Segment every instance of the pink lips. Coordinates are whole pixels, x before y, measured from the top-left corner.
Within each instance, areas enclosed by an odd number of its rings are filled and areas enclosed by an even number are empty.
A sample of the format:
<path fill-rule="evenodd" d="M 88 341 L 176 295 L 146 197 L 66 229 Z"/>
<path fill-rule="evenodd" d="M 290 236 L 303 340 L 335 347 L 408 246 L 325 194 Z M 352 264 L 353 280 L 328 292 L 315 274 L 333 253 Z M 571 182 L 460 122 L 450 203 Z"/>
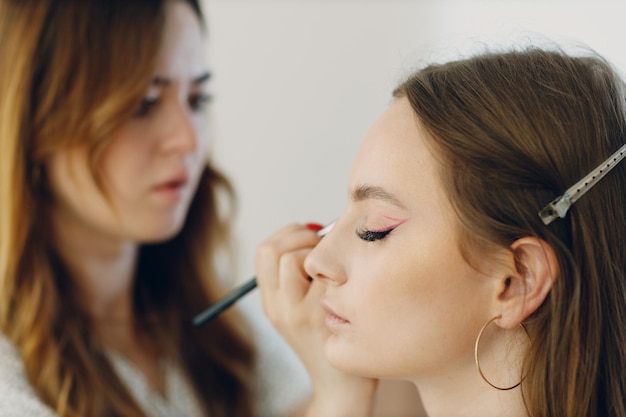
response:
<path fill-rule="evenodd" d="M 155 185 L 153 189 L 156 193 L 164 198 L 169 201 L 177 201 L 182 198 L 184 189 L 187 184 L 189 180 L 189 176 L 186 171 L 182 171 L 174 175 L 173 175 L 166 180 Z"/>
<path fill-rule="evenodd" d="M 350 324 L 350 322 L 335 312 L 333 308 L 328 302 L 327 300 L 322 300 L 321 304 L 323 309 L 327 313 L 325 322 L 328 328 L 338 328 L 345 325 Z"/>

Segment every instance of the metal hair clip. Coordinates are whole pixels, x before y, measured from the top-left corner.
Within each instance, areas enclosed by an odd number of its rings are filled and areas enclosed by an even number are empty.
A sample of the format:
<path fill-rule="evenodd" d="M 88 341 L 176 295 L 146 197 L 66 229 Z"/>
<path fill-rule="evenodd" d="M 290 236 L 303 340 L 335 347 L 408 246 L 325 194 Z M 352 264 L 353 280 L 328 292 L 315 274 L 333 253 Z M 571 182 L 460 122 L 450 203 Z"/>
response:
<path fill-rule="evenodd" d="M 564 218 L 571 205 L 575 202 L 591 188 L 612 169 L 621 161 L 626 157 L 626 145 L 623 145 L 621 148 L 590 173 L 571 187 L 563 194 L 539 211 L 539 216 L 545 225 L 549 224 L 554 220 L 558 218 Z"/>

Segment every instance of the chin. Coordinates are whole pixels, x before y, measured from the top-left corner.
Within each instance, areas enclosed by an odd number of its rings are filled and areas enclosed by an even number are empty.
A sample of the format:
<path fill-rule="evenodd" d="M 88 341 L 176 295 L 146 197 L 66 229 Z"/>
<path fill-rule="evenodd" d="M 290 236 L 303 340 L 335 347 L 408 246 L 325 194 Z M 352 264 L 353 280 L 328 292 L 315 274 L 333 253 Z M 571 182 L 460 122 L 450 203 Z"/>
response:
<path fill-rule="evenodd" d="M 328 362 L 335 368 L 348 374 L 363 377 L 373 377 L 375 378 L 380 374 L 376 372 L 372 372 L 371 366 L 367 367 L 362 366 L 358 363 L 355 363 L 354 358 L 334 358 L 327 356 Z"/>
<path fill-rule="evenodd" d="M 332 358 L 327 356 L 328 361 L 334 368 L 351 375 L 367 378 L 372 378 L 376 379 L 381 378 L 397 378 L 396 374 L 383 366 L 379 366 L 375 363 L 371 363 L 371 357 L 369 363 L 359 362 L 357 358 L 353 357 L 345 358 L 347 357 L 337 358 Z"/>
<path fill-rule="evenodd" d="M 137 240 L 143 243 L 152 244 L 162 243 L 174 238 L 181 232 L 184 223 L 181 219 L 180 221 L 174 221 L 154 227 L 149 230 L 141 230 L 135 235 L 138 236 Z"/>
<path fill-rule="evenodd" d="M 331 342 L 333 336 L 332 334 L 326 342 L 325 349 L 325 356 L 330 364 L 337 369 L 353 375 L 364 376 L 364 369 L 359 365 L 357 356 L 344 347 Z"/>
<path fill-rule="evenodd" d="M 331 340 L 333 336 L 331 335 L 326 343 L 325 350 L 325 355 L 329 363 L 335 368 L 348 374 L 368 378 L 393 377 L 394 373 L 390 371 L 386 365 L 384 359 L 372 360 L 371 352 L 365 351 L 362 349 L 353 349 L 349 344 L 333 343 Z"/>

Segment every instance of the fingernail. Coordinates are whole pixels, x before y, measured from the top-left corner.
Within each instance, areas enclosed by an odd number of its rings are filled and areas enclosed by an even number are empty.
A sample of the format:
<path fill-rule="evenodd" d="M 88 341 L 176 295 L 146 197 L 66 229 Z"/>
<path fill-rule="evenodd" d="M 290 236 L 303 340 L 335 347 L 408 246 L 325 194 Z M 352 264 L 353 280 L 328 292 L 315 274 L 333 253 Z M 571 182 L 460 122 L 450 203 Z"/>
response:
<path fill-rule="evenodd" d="M 322 229 L 323 227 L 322 225 L 315 223 L 308 223 L 304 226 L 310 230 L 317 232 L 318 231 Z"/>

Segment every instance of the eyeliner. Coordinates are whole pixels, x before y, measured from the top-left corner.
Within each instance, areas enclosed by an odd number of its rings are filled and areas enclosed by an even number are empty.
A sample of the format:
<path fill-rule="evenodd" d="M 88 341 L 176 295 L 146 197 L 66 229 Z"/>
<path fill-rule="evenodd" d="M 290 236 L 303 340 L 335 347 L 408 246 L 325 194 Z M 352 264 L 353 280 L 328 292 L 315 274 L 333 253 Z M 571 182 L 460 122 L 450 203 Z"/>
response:
<path fill-rule="evenodd" d="M 194 317 L 192 322 L 195 327 L 200 327 L 217 317 L 221 313 L 244 296 L 257 287 L 257 280 L 255 276 L 252 279 L 234 289 L 221 299 Z M 333 222 L 316 232 L 319 237 L 323 237 L 325 235 L 331 230 L 335 223 Z"/>

